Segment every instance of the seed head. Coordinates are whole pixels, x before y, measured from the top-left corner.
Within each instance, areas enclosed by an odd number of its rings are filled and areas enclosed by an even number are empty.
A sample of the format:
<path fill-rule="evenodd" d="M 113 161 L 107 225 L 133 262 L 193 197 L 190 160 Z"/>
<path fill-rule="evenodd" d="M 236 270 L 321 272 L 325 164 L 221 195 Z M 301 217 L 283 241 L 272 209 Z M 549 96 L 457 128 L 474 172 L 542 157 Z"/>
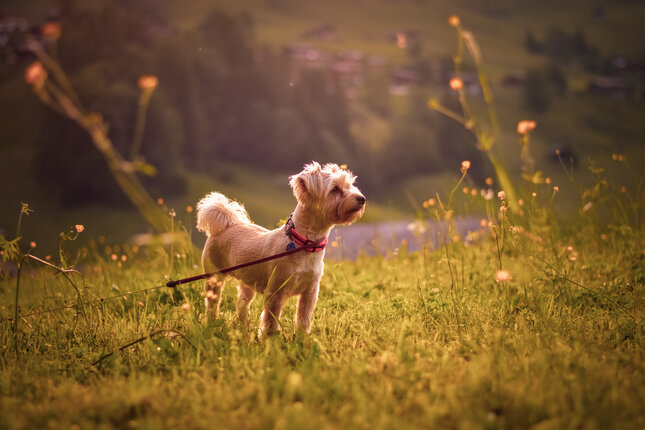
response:
<path fill-rule="evenodd" d="M 518 122 L 517 129 L 518 134 L 520 134 L 524 135 L 535 129 L 537 125 L 535 121 L 525 120 Z"/>
<path fill-rule="evenodd" d="M 56 21 L 49 21 L 44 23 L 41 29 L 41 33 L 46 40 L 54 41 L 59 39 L 61 35 L 62 30 L 61 29 L 61 24 Z"/>
<path fill-rule="evenodd" d="M 140 89 L 145 91 L 146 90 L 153 90 L 157 88 L 159 81 L 157 77 L 153 75 L 142 75 L 139 79 L 138 84 Z"/>
<path fill-rule="evenodd" d="M 41 89 L 45 82 L 47 78 L 47 72 L 43 65 L 40 61 L 35 61 L 25 70 L 25 74 L 24 78 L 26 83 L 34 86 L 37 90 Z"/>
<path fill-rule="evenodd" d="M 452 78 L 449 83 L 451 89 L 455 91 L 457 91 L 463 89 L 463 81 L 461 78 L 455 77 L 456 78 Z"/>
<path fill-rule="evenodd" d="M 496 272 L 495 277 L 496 281 L 499 282 L 506 282 L 513 278 L 509 271 L 505 270 L 506 269 L 501 269 Z"/>

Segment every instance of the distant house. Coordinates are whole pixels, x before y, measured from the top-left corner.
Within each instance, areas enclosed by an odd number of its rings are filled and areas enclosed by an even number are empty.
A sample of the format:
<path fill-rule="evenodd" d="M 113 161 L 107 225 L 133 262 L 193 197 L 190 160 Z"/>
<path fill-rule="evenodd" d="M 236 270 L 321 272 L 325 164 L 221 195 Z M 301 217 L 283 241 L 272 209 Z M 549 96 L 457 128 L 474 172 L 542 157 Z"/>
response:
<path fill-rule="evenodd" d="M 338 38 L 337 30 L 334 25 L 328 24 L 323 24 L 312 28 L 306 31 L 301 36 L 306 39 L 315 39 L 329 42 L 336 41 Z"/>
<path fill-rule="evenodd" d="M 505 87 L 513 88 L 522 87 L 525 83 L 526 80 L 524 76 L 519 74 L 508 74 L 503 77 L 501 81 L 501 85 Z"/>
<path fill-rule="evenodd" d="M 412 47 L 418 45 L 419 41 L 419 36 L 417 31 L 413 30 L 400 30 L 389 33 L 385 38 L 390 42 L 396 44 L 400 48 L 404 49 Z"/>
<path fill-rule="evenodd" d="M 623 97 L 627 95 L 629 89 L 627 83 L 622 78 L 612 77 L 597 77 L 592 79 L 587 88 L 587 92 L 591 94 L 605 95 L 615 97 Z"/>
<path fill-rule="evenodd" d="M 415 70 L 403 67 L 399 67 L 397 68 L 393 68 L 390 72 L 390 77 L 393 84 L 398 85 L 404 85 L 417 84 L 422 83 L 423 80 L 419 73 Z"/>

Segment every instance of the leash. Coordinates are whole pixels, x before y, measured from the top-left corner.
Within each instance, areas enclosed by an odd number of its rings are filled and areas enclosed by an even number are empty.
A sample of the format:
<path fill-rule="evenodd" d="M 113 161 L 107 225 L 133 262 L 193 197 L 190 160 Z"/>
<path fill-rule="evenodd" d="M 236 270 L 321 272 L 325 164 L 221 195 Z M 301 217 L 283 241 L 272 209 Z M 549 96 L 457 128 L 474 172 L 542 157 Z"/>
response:
<path fill-rule="evenodd" d="M 266 257 L 209 273 L 206 273 L 182 279 L 170 281 L 166 283 L 167 287 L 173 288 L 179 285 L 192 282 L 199 280 L 206 279 L 218 274 L 224 274 L 248 267 L 288 256 L 302 251 L 317 252 L 323 251 L 328 241 L 327 237 L 317 242 L 307 239 L 296 231 L 293 219 L 293 212 L 289 217 L 285 225 L 285 234 L 291 241 L 287 246 L 286 251 Z M 301 247 L 295 247 L 296 243 Z"/>
<path fill-rule="evenodd" d="M 224 274 L 248 267 L 284 257 L 303 251 L 315 252 L 318 246 L 315 242 L 308 241 L 311 242 L 300 247 L 289 249 L 281 253 L 244 263 L 217 271 L 193 276 L 177 280 L 170 281 L 166 283 L 167 287 L 173 288 L 179 285 L 192 282 L 203 279 L 209 278 L 217 274 Z"/>

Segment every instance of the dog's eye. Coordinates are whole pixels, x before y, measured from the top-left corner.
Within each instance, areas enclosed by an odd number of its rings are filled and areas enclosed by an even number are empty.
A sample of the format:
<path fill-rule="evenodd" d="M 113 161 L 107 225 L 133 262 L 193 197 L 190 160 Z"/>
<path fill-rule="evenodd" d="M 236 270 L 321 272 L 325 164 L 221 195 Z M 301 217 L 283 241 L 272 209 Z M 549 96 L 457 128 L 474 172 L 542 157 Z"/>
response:
<path fill-rule="evenodd" d="M 339 187 L 338 186 L 334 186 L 331 191 L 331 193 L 342 193 L 342 189 Z"/>

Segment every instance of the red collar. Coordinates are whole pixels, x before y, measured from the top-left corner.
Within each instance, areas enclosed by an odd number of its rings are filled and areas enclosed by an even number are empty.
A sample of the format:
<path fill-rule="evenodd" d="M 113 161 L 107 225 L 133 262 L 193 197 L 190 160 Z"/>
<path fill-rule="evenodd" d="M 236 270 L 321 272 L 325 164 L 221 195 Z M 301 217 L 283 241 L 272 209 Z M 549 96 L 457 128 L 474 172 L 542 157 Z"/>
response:
<path fill-rule="evenodd" d="M 294 246 L 293 244 L 294 242 L 298 245 L 304 248 L 307 248 L 306 251 L 313 252 L 318 252 L 323 251 L 327 243 L 328 239 L 327 237 L 317 242 L 313 242 L 297 232 L 295 229 L 295 225 L 292 219 L 294 213 L 292 213 L 287 221 L 285 225 L 285 232 L 288 238 L 289 238 L 293 241 L 287 245 L 287 250 Z"/>

